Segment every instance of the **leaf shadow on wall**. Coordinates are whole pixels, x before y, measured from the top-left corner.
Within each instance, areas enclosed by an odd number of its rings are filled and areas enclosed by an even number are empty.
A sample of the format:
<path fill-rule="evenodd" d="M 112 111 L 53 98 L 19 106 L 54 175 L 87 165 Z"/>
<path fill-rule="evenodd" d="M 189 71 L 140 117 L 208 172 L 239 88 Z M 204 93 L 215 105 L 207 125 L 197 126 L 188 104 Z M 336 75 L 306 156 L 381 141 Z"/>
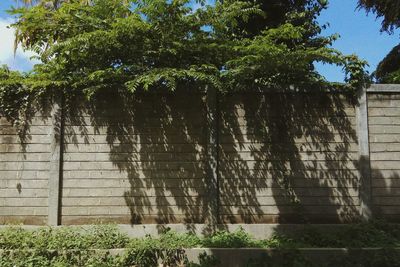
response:
<path fill-rule="evenodd" d="M 357 136 L 355 130 L 354 97 L 350 94 L 326 93 L 318 91 L 305 92 L 255 93 L 234 93 L 219 96 L 219 195 L 215 196 L 209 193 L 214 190 L 207 175 L 207 121 L 205 95 L 187 90 L 172 93 L 139 93 L 135 95 L 112 93 L 99 94 L 89 105 L 75 105 L 80 101 L 73 100 L 67 105 L 65 135 L 65 163 L 88 170 L 86 179 L 91 188 L 90 196 L 79 195 L 94 199 L 89 209 L 92 217 L 106 221 L 135 224 L 152 223 L 162 224 L 169 223 L 184 223 L 189 230 L 194 230 L 194 223 L 207 223 L 209 218 L 216 216 L 222 229 L 229 223 L 267 223 L 274 222 L 287 223 L 355 221 L 359 219 L 359 207 L 358 190 L 359 185 Z M 218 197 L 218 214 L 211 214 L 212 197 Z M 79 216 L 73 213 L 63 212 L 64 216 Z M 77 154 L 77 146 L 81 158 L 74 158 Z M 64 192 L 73 191 L 65 186 Z"/>
<path fill-rule="evenodd" d="M 109 197 L 109 201 L 122 196 L 126 203 L 114 202 L 103 205 L 109 216 L 99 213 L 97 217 L 107 220 L 133 224 L 152 223 L 162 224 L 169 223 L 184 223 L 188 225 L 205 222 L 210 210 L 207 195 L 209 185 L 205 173 L 206 169 L 205 150 L 205 118 L 204 97 L 201 93 L 183 92 L 178 97 L 171 93 L 163 94 L 152 93 L 132 95 L 100 95 L 88 106 L 70 106 L 66 124 L 73 127 L 66 126 L 66 155 L 70 146 L 80 146 L 80 152 L 89 155 L 88 160 L 94 160 L 103 171 L 103 175 L 97 174 L 104 182 L 109 184 L 108 196 L 93 196 L 98 199 Z M 100 150 L 88 152 L 90 146 L 97 146 Z M 97 173 L 93 168 L 93 177 Z M 96 154 L 97 158 L 93 158 L 92 154 Z"/>
<path fill-rule="evenodd" d="M 357 169 L 357 136 L 355 130 L 354 98 L 350 95 L 318 92 L 306 92 L 256 93 L 233 95 L 222 100 L 221 109 L 220 165 L 221 175 L 220 182 L 221 210 L 222 222 L 292 223 L 353 221 L 357 219 L 359 206 L 358 195 L 359 175 Z"/>

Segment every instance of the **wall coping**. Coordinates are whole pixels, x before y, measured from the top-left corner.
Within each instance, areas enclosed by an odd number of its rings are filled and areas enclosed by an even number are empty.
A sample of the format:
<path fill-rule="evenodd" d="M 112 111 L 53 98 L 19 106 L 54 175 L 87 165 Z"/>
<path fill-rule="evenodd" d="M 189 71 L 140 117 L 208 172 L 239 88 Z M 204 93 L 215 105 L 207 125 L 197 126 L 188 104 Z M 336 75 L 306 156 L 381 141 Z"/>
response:
<path fill-rule="evenodd" d="M 400 84 L 371 84 L 370 87 L 367 88 L 367 92 L 370 93 L 400 93 Z"/>

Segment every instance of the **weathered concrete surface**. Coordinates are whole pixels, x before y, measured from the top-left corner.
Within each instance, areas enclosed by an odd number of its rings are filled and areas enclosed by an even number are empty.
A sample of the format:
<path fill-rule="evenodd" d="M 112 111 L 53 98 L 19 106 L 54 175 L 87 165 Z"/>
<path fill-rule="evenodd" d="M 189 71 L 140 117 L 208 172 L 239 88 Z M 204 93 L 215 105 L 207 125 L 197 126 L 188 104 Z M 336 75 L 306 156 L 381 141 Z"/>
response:
<path fill-rule="evenodd" d="M 101 222 L 112 222 L 122 224 L 182 224 L 182 228 L 195 224 L 209 224 L 322 223 L 345 223 L 368 219 L 376 212 L 376 217 L 400 220 L 400 168 L 400 99 L 399 86 L 378 85 L 364 91 L 357 107 L 357 98 L 348 94 L 334 92 L 326 93 L 311 92 L 303 93 L 234 93 L 220 96 L 219 101 L 202 93 L 150 94 L 131 98 L 115 97 L 110 105 L 109 96 L 92 106 L 77 104 L 64 112 L 65 135 L 61 137 L 57 111 L 52 112 L 54 116 L 37 114 L 32 117 L 25 138 L 21 140 L 18 130 L 4 118 L 0 118 L 0 224 L 10 223 L 57 224 L 89 224 Z"/>

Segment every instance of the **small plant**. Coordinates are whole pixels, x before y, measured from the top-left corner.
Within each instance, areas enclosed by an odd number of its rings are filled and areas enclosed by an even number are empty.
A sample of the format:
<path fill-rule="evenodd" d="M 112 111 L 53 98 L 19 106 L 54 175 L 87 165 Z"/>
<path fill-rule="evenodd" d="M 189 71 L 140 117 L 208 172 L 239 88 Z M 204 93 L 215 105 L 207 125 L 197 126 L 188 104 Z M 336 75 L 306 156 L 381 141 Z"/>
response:
<path fill-rule="evenodd" d="M 379 221 L 374 222 L 343 226 L 333 231 L 328 231 L 324 228 L 308 227 L 303 231 L 290 235 L 276 234 L 272 238 L 261 240 L 256 240 L 241 228 L 234 232 L 220 231 L 209 236 L 201 237 L 191 234 L 180 234 L 169 230 L 162 233 L 159 237 L 129 238 L 125 235 L 120 233 L 115 225 L 98 225 L 90 227 L 80 227 L 42 228 L 32 231 L 27 230 L 14 226 L 0 231 L 0 267 L 51 266 L 61 267 L 70 266 L 123 267 L 127 266 L 144 267 L 168 266 L 209 267 L 218 266 L 218 259 L 211 255 L 203 254 L 199 257 L 198 263 L 189 262 L 185 252 L 187 248 L 203 247 L 214 248 L 276 248 L 272 256 L 267 254 L 260 258 L 250 260 L 246 266 L 250 267 L 279 266 L 314 267 L 297 249 L 301 247 L 346 247 L 351 249 L 348 256 L 337 257 L 323 265 L 317 267 L 356 266 L 378 266 L 387 267 L 400 266 L 400 253 L 393 248 L 398 247 L 400 243 L 400 226 Z M 125 253 L 117 255 L 112 255 L 107 251 L 114 248 L 125 248 Z M 385 248 L 373 252 L 354 249 L 363 247 L 381 247 Z"/>
<path fill-rule="evenodd" d="M 49 227 L 40 229 L 35 231 L 30 231 L 24 230 L 20 227 L 14 226 L 0 232 L 0 249 L 45 249 L 49 250 L 70 249 L 100 249 L 123 248 L 127 245 L 129 240 L 127 236 L 120 233 L 115 225 L 96 225 L 90 228 L 72 227 L 53 228 Z"/>
<path fill-rule="evenodd" d="M 243 228 L 238 228 L 240 229 L 236 231 L 231 233 L 226 231 L 217 232 L 217 233 L 211 236 L 204 238 L 202 242 L 202 247 L 212 247 L 229 248 L 252 247 L 263 247 L 263 242 L 256 240 L 243 230 Z"/>

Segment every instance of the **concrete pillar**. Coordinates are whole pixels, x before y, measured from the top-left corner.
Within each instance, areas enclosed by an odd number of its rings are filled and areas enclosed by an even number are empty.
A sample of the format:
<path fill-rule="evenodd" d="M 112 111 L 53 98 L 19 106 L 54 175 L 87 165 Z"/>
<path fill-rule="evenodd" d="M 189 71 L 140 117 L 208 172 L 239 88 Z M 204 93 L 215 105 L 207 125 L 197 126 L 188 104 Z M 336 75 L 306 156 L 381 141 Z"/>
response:
<path fill-rule="evenodd" d="M 209 210 L 209 215 L 206 223 L 215 226 L 219 223 L 219 170 L 218 172 L 219 165 L 218 161 L 219 153 L 219 142 L 218 138 L 219 132 L 219 118 L 218 95 L 218 91 L 214 88 L 207 88 L 206 93 L 207 121 L 207 146 L 206 144 L 207 150 L 207 183 Z"/>
<path fill-rule="evenodd" d="M 369 140 L 368 115 L 368 105 L 367 92 L 366 88 L 361 88 L 358 93 L 358 102 L 356 108 L 356 113 L 357 133 L 358 137 L 359 157 L 359 163 L 360 185 L 359 191 L 360 203 L 360 214 L 363 220 L 367 221 L 372 218 L 372 202 L 371 179 L 370 157 Z"/>
<path fill-rule="evenodd" d="M 62 167 L 62 156 L 64 132 L 64 119 L 62 106 L 63 102 L 61 98 L 54 100 L 51 112 L 52 120 L 51 136 L 50 153 L 49 186 L 48 211 L 48 225 L 53 226 L 59 225 L 60 221 L 60 193 L 61 189 Z"/>

